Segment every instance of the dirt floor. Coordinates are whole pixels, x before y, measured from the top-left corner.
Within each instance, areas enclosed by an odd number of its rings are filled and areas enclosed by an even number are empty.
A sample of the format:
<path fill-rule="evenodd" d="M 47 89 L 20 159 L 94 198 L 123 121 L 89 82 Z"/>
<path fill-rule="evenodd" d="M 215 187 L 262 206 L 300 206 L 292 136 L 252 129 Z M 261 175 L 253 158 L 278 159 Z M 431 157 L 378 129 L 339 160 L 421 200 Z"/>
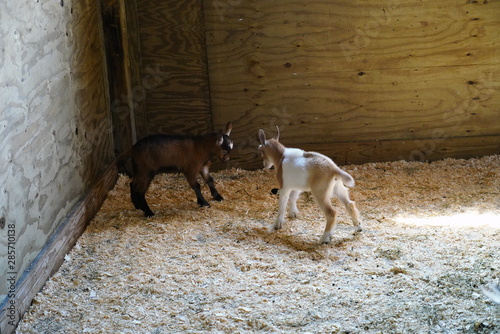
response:
<path fill-rule="evenodd" d="M 500 333 L 500 306 L 487 299 L 479 289 L 487 283 L 500 283 L 500 155 L 470 160 L 445 160 L 432 163 L 406 162 L 378 163 L 343 166 L 358 182 L 350 192 L 361 213 L 364 231 L 356 235 L 345 209 L 335 202 L 339 212 L 337 230 L 330 245 L 318 245 L 325 223 L 322 214 L 307 193 L 299 199 L 300 218 L 286 221 L 283 230 L 275 231 L 271 228 L 277 211 L 278 197 L 269 191 L 277 186 L 274 171 L 248 171 L 233 169 L 213 174 L 218 190 L 226 200 L 222 202 L 211 202 L 212 208 L 198 208 L 194 193 L 181 175 L 158 175 L 148 193 L 148 200 L 156 216 L 146 219 L 129 201 L 129 179 L 122 175 L 98 214 L 88 227 L 59 270 L 36 297 L 18 328 L 17 333 L 402 333 Z M 210 197 L 206 186 L 202 185 L 206 198 Z"/>

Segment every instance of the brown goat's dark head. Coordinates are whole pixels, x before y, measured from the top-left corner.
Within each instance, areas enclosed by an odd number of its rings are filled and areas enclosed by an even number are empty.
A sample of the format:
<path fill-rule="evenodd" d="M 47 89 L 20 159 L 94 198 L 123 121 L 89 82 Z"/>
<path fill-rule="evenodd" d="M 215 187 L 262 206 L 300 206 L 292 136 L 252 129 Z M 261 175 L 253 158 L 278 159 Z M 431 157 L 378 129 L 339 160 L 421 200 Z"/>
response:
<path fill-rule="evenodd" d="M 223 161 L 228 161 L 230 157 L 230 153 L 233 148 L 233 143 L 229 136 L 232 129 L 232 125 L 231 122 L 228 122 L 224 131 L 220 130 L 217 135 L 216 144 L 216 155 Z"/>

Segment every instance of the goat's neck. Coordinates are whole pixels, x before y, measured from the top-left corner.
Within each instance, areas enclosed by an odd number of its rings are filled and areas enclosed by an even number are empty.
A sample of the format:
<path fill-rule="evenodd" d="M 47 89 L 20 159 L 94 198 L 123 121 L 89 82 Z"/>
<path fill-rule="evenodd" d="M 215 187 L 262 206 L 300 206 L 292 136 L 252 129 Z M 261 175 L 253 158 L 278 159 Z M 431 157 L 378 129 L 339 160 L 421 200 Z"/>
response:
<path fill-rule="evenodd" d="M 217 135 L 216 133 L 213 133 L 204 135 L 195 138 L 196 145 L 195 146 L 198 151 L 199 156 L 205 156 L 208 160 L 208 158 L 212 158 L 215 154 L 216 150 L 216 143 Z"/>
<path fill-rule="evenodd" d="M 281 165 L 281 162 L 283 158 L 285 149 L 285 146 L 280 143 L 276 141 L 271 143 L 272 150 L 270 150 L 270 157 L 273 163 L 273 164 L 276 168 Z"/>

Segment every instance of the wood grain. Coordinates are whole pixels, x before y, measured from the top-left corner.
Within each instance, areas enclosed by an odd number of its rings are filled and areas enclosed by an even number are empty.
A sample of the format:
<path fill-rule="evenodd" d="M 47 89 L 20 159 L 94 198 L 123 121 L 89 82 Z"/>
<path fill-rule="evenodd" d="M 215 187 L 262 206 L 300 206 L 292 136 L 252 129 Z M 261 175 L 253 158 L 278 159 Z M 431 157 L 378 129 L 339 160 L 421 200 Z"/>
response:
<path fill-rule="evenodd" d="M 144 83 L 149 79 L 147 71 L 144 75 L 141 68 L 140 40 L 137 13 L 137 0 L 121 0 L 121 5 L 124 6 L 124 21 L 122 24 L 126 29 L 127 49 L 125 55 L 125 66 L 128 66 L 130 78 L 130 87 L 132 91 L 129 94 L 129 99 L 132 103 L 131 121 L 133 130 L 133 135 L 130 141 L 131 145 L 137 141 L 137 133 L 146 133 L 146 128 L 145 99 L 143 93 Z"/>
<path fill-rule="evenodd" d="M 148 68 L 160 69 L 162 74 L 156 84 L 148 88 L 145 100 L 146 125 L 138 124 L 137 128 L 141 130 L 137 137 L 160 132 L 184 134 L 196 127 L 198 133 L 212 131 L 210 108 L 210 102 L 202 6 L 201 0 L 177 1 L 153 1 L 137 0 L 137 11 L 141 51 L 142 73 Z M 192 120 L 196 120 L 194 124 L 185 124 Z"/>
<path fill-rule="evenodd" d="M 104 48 L 101 29 L 100 12 L 98 8 L 94 8 L 95 4 L 89 4 L 79 1 L 73 5 L 72 10 L 81 15 L 73 15 L 74 20 L 71 24 L 73 33 L 73 54 L 71 58 L 71 78 L 76 88 L 74 100 L 78 109 L 77 116 L 77 128 L 75 132 L 79 138 L 79 154 L 81 158 L 80 164 L 87 167 L 82 172 L 82 176 L 85 181 L 87 190 L 100 177 L 104 167 L 113 158 L 113 151 L 112 126 L 109 113 L 109 100 L 106 76 Z"/>
<path fill-rule="evenodd" d="M 500 107 L 500 96 L 494 92 L 492 84 L 488 78 L 500 74 L 496 69 L 480 65 L 467 68 L 473 73 L 465 73 L 456 67 L 444 68 L 437 78 L 434 69 L 394 70 L 364 72 L 363 77 L 357 73 L 339 72 L 333 73 L 335 80 L 329 80 L 329 75 L 308 76 L 304 78 L 292 78 L 288 81 L 270 80 L 270 89 L 257 90 L 244 82 L 236 82 L 225 84 L 221 90 L 226 91 L 236 87 L 241 87 L 241 95 L 247 98 L 238 99 L 235 92 L 224 96 L 218 101 L 225 106 L 224 118 L 236 120 L 235 132 L 245 135 L 260 127 L 273 129 L 275 124 L 283 128 L 285 137 L 292 137 L 293 142 L 307 142 L 411 139 L 432 137 L 435 131 L 449 132 L 453 136 L 491 135 L 500 132 L 500 124 L 495 122 L 496 113 L 490 111 Z M 349 91 L 350 86 L 355 86 L 357 91 Z M 280 88 L 272 88 L 274 82 Z M 214 103 L 214 109 L 219 105 Z"/>
<path fill-rule="evenodd" d="M 135 130 L 131 121 L 131 118 L 134 113 L 134 104 L 131 100 L 132 93 L 129 59 L 128 30 L 125 26 L 125 5 L 124 0 L 108 0 L 102 11 L 103 25 L 108 81 L 108 86 L 113 133 L 114 153 L 117 156 L 131 148 L 132 143 L 131 138 L 135 137 Z"/>
<path fill-rule="evenodd" d="M 45 282 L 51 270 L 61 258 L 48 256 L 39 271 L 34 272 L 34 262 L 46 245 L 84 195 L 97 183 L 113 153 L 105 64 L 104 60 L 100 6 L 98 1 L 53 2 L 18 2 L 11 4 L 2 2 L 0 10 L 3 15 L 1 36 L 6 45 L 17 45 L 21 53 L 12 48 L 5 50 L 5 59 L 17 59 L 5 63 L 0 80 L 3 87 L 10 87 L 1 96 L 0 100 L 5 101 L 4 129 L 0 157 L 9 157 L 2 165 L 4 178 L 0 178 L 1 193 L 0 206 L 1 215 L 15 232 L 15 250 L 15 259 L 9 267 L 10 275 L 21 278 L 16 284 L 15 297 L 16 322 L 30 304 L 31 300 Z M 8 324 L 4 306 L 11 301 L 7 299 L 0 308 L 0 333 L 9 333 L 16 328 Z M 0 279 L 5 282 L 7 274 L 7 257 L 0 256 Z M 65 242 L 70 242 L 79 237 L 68 229 Z M 92 199 L 93 203 L 86 203 L 85 211 L 101 204 Z M 0 238 L 0 248 L 7 250 L 6 238 Z M 5 298 L 5 289 L 0 289 L 0 299 Z M 4 33 L 3 28 L 12 29 L 14 33 Z M 22 36 L 22 39 L 12 40 L 12 36 Z"/>
<path fill-rule="evenodd" d="M 397 158 L 399 142 L 444 136 L 448 138 L 500 135 L 500 123 L 495 121 L 500 107 L 499 82 L 500 36 L 497 32 L 500 26 L 500 3 L 442 1 L 403 1 L 390 4 L 380 1 L 322 1 L 311 3 L 296 1 L 215 1 L 205 1 L 205 12 L 213 119 L 215 128 L 230 120 L 234 121 L 233 138 L 243 146 L 252 141 L 258 128 L 273 130 L 275 125 L 282 127 L 282 138 L 294 147 L 304 144 L 319 147 L 344 143 L 387 141 L 387 145 L 395 145 L 394 155 L 383 155 L 390 160 Z M 379 151 L 363 152 L 364 161 L 378 161 Z M 258 162 L 251 160 L 241 166 L 253 166 Z M 460 157 L 460 149 L 456 146 L 453 151 Z M 340 159 L 347 162 L 348 154 Z"/>
<path fill-rule="evenodd" d="M 292 57 L 296 64 L 313 71 L 336 71 L 429 66 L 442 66 L 493 63 L 498 61 L 496 50 L 500 37 L 496 32 L 499 22 L 498 11 L 500 6 L 497 2 L 478 3 L 446 0 L 436 1 L 400 1 L 389 3 L 385 1 L 318 1 L 307 3 L 296 1 L 260 1 L 245 2 L 229 1 L 205 1 L 207 36 L 211 65 L 220 64 L 225 67 L 227 63 L 247 59 L 252 52 L 264 54 L 267 60 L 285 60 Z M 226 4 L 225 8 L 216 7 L 222 3 Z"/>
<path fill-rule="evenodd" d="M 12 300 L 15 306 L 16 312 L 21 315 L 29 308 L 34 297 L 41 289 L 45 283 L 58 269 L 64 260 L 66 254 L 68 254 L 80 236 L 84 231 L 87 225 L 99 210 L 109 190 L 111 190 L 115 184 L 118 176 L 116 168 L 113 164 L 108 167 L 99 180 L 94 185 L 81 201 L 75 206 L 73 210 L 55 232 L 25 273 L 18 281 L 16 285 L 16 292 L 14 298 L 6 298 L 0 306 L 0 333 L 9 333 L 15 329 L 10 325 L 6 307 L 10 305 Z M 16 320 L 20 320 L 20 315 Z"/>
<path fill-rule="evenodd" d="M 419 140 L 397 140 L 317 143 L 290 144 L 288 140 L 283 139 L 282 143 L 289 147 L 295 147 L 310 151 L 321 152 L 334 160 L 338 165 L 361 164 L 368 162 L 381 162 L 402 160 L 411 161 L 434 161 L 446 158 L 469 158 L 489 155 L 500 154 L 500 136 L 479 136 L 477 137 L 465 137 L 453 138 L 449 137 L 431 138 Z M 263 167 L 262 160 L 257 150 L 258 139 L 246 141 L 246 145 L 236 145 L 230 160 L 226 163 L 215 163 L 211 169 L 218 170 L 230 168 L 259 169 Z"/>

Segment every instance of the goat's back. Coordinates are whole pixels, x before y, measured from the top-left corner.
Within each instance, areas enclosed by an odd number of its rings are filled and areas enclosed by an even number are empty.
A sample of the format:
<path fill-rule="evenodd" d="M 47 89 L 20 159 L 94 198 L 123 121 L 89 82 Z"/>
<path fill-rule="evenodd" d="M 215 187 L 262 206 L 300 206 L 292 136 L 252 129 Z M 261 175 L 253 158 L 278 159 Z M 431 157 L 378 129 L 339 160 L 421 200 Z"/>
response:
<path fill-rule="evenodd" d="M 282 164 L 282 168 L 283 178 L 285 186 L 295 189 L 306 190 L 310 190 L 311 186 L 312 178 L 317 182 L 329 183 L 332 177 L 333 162 L 327 157 L 315 152 L 306 152 L 300 149 L 294 148 L 286 148 L 283 155 Z"/>
<path fill-rule="evenodd" d="M 282 175 L 283 179 L 283 185 L 290 188 L 295 189 L 306 190 L 310 190 L 310 187 L 308 183 L 308 172 L 307 159 L 305 159 L 303 155 L 304 151 L 298 149 L 290 148 L 286 148 L 284 151 L 283 158 L 281 162 Z"/>
<path fill-rule="evenodd" d="M 293 148 L 286 148 L 284 153 L 282 162 L 283 178 L 287 184 L 292 188 L 304 190 L 310 190 L 312 184 L 330 184 L 335 177 L 339 177 L 341 181 L 346 187 L 354 187 L 354 179 L 347 173 L 342 170 L 328 157 L 320 153 Z"/>
<path fill-rule="evenodd" d="M 159 134 L 150 136 L 143 138 L 136 143 L 132 150 L 132 160 L 136 166 L 152 171 L 156 171 L 160 169 L 169 168 L 184 169 L 194 162 L 200 160 L 195 158 L 198 153 L 197 146 L 199 146 L 200 139 L 195 137 L 164 135 Z"/>

